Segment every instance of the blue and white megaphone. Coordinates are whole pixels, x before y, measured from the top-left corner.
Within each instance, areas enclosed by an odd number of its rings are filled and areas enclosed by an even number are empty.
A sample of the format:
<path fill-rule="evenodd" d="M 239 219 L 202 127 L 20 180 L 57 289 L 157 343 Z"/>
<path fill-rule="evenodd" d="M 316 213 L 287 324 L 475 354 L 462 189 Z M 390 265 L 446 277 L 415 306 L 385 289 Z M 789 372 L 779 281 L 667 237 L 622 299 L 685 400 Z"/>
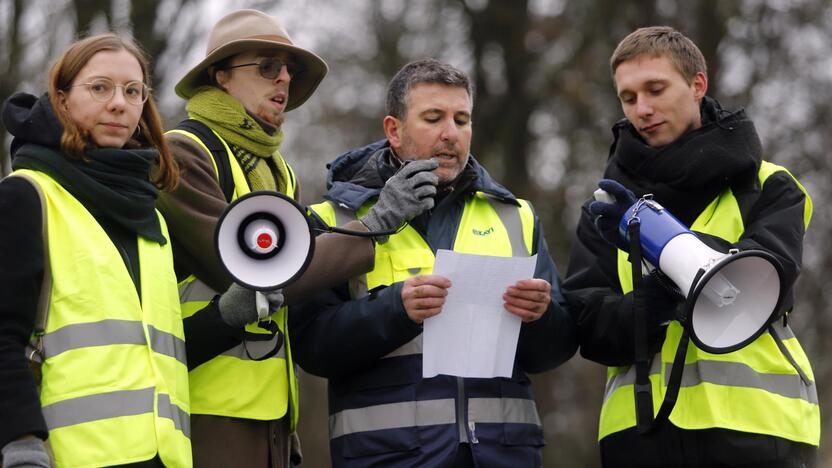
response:
<path fill-rule="evenodd" d="M 629 241 L 628 225 L 636 217 L 640 223 L 640 241 L 644 260 L 671 279 L 686 296 L 686 306 L 681 321 L 696 345 L 704 351 L 719 354 L 731 352 L 745 347 L 763 333 L 781 306 L 784 285 L 782 268 L 778 260 L 768 252 L 757 250 L 730 250 L 726 255 L 707 246 L 649 195 L 645 195 L 629 208 L 619 222 L 619 234 Z M 614 204 L 612 196 L 600 189 L 595 192 L 596 200 Z"/>

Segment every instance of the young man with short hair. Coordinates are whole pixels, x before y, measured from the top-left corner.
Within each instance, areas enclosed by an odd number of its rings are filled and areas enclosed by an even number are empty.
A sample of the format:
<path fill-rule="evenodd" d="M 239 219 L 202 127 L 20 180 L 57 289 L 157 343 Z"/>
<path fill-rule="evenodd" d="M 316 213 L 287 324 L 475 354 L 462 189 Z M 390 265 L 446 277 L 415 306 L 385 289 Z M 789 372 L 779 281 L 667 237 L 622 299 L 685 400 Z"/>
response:
<path fill-rule="evenodd" d="M 613 127 L 614 140 L 601 184 L 616 197 L 614 203 L 588 200 L 582 211 L 564 289 L 579 328 L 581 355 L 610 367 L 598 431 L 603 467 L 805 467 L 814 463 L 820 428 L 817 393 L 809 361 L 786 321 L 794 303 L 793 286 L 801 266 L 803 236 L 811 215 L 812 203 L 802 186 L 786 169 L 763 160 L 761 143 L 753 124 L 743 110 L 728 112 L 706 94 L 708 82 L 704 57 L 693 42 L 670 27 L 639 28 L 620 42 L 610 61 L 616 90 L 626 118 Z M 673 387 L 668 385 L 678 345 L 685 342 L 677 311 L 684 298 L 668 289 L 659 276 L 644 276 L 635 292 L 626 245 L 619 240 L 618 221 L 636 198 L 648 194 L 694 232 L 703 243 L 718 251 L 759 249 L 772 254 L 783 267 L 784 299 L 767 331 L 745 348 L 719 355 L 710 354 L 689 343 L 675 407 L 663 423 L 637 422 L 634 393 L 643 394 L 635 384 L 640 365 L 651 382 L 645 386 L 654 416 Z M 635 330 L 634 323 L 639 302 L 645 304 L 645 329 Z M 643 333 L 648 360 L 638 365 L 636 353 Z"/>

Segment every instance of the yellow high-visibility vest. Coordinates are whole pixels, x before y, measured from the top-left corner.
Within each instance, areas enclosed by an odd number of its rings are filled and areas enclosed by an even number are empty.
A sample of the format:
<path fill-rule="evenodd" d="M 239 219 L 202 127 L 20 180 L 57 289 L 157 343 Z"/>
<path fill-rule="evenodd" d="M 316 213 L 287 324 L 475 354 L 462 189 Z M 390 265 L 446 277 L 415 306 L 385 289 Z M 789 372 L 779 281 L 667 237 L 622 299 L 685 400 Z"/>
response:
<path fill-rule="evenodd" d="M 497 200 L 482 192 L 478 192 L 466 201 L 453 244 L 453 252 L 510 257 L 530 256 L 533 251 L 534 213 L 526 200 L 518 200 L 519 206 Z M 454 399 L 439 400 L 386 402 L 381 405 L 371 401 L 363 408 L 353 408 L 330 415 L 330 439 L 365 431 L 368 421 L 372 421 L 373 431 L 399 429 L 414 425 L 456 424 L 457 413 Z M 433 251 L 420 234 L 407 224 L 400 232 L 390 236 L 387 242 L 375 245 L 375 268 L 366 275 L 349 281 L 352 298 L 357 299 L 376 287 L 390 285 L 416 275 L 432 274 L 435 258 Z M 491 423 L 510 418 L 510 422 L 541 425 L 534 401 L 530 399 L 508 398 L 493 395 L 486 397 L 466 398 L 467 419 L 472 425 L 485 420 Z M 367 212 L 375 201 L 368 202 L 355 213 L 327 201 L 310 207 L 330 226 L 341 226 Z M 382 358 L 422 354 L 422 334 Z"/>
<path fill-rule="evenodd" d="M 49 439 L 57 465 L 63 467 L 85 467 L 120 465 L 152 459 L 157 453 L 167 467 L 188 467 L 192 465 L 189 418 L 189 396 L 183 325 L 179 310 L 170 243 L 163 245 L 137 237 L 140 268 L 141 299 L 119 252 L 104 230 L 82 204 L 47 174 L 30 170 L 17 170 L 12 175 L 30 180 L 40 194 L 45 224 L 46 258 L 45 267 L 52 280 L 48 292 L 48 314 L 43 335 L 34 337 L 42 351 L 41 406 L 49 431 Z M 163 219 L 157 212 L 165 237 L 167 232 Z"/>
<path fill-rule="evenodd" d="M 779 348 L 772 334 L 766 332 L 745 348 L 726 354 L 710 354 L 690 345 L 687 350 L 681 386 L 676 404 L 668 419 L 681 429 L 720 428 L 779 437 L 806 444 L 819 445 L 820 419 L 817 393 L 811 366 L 801 346 L 789 327 L 779 322 L 772 325 L 775 331 L 808 380 L 804 381 L 799 372 Z M 634 398 L 635 366 L 608 367 L 608 379 L 600 418 L 599 439 L 636 425 Z M 731 243 L 737 243 L 745 229 L 737 201 L 730 189 L 726 189 L 698 217 L 691 226 L 691 230 L 719 237 Z M 669 324 L 661 351 L 654 356 L 650 372 L 654 410 L 658 412 L 667 390 L 667 383 L 683 328 L 676 320 Z M 618 250 L 618 276 L 624 294 L 632 290 L 631 268 L 625 252 Z M 763 161 L 759 173 L 761 188 L 769 176 L 786 168 Z M 795 180 L 806 195 L 804 223 L 807 229 L 812 213 L 812 202 L 804 188 Z"/>
<path fill-rule="evenodd" d="M 261 361 L 250 360 L 243 344 L 238 345 L 192 370 L 190 374 L 191 414 L 205 414 L 257 420 L 275 420 L 283 417 L 289 412 L 292 431 L 296 428 L 298 413 L 297 383 L 292 362 L 288 330 L 288 310 L 285 305 L 269 317 L 277 324 L 285 339 L 284 345 L 276 355 Z M 182 317 L 187 318 L 206 306 L 219 293 L 192 275 L 180 283 L 179 292 Z M 232 200 L 249 193 L 250 189 L 242 169 L 225 141 L 217 135 L 225 147 L 235 189 Z M 275 346 L 275 340 L 246 343 L 247 350 L 255 357 L 264 355 Z M 291 167 L 281 159 L 281 173 L 289 175 L 286 195 L 294 199 L 297 182 Z M 218 177 L 218 168 L 211 152 L 197 136 L 184 130 L 172 130 L 168 132 L 182 135 L 195 141 L 211 159 Z M 263 334 L 270 333 L 253 323 L 246 326 L 246 332 Z"/>

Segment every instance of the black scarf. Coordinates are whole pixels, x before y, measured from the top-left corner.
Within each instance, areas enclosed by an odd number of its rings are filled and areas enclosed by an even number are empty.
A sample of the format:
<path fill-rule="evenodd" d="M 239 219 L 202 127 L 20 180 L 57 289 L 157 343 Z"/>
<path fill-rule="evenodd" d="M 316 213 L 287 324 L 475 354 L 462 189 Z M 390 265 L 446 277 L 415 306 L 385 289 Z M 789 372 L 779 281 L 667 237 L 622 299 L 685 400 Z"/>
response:
<path fill-rule="evenodd" d="M 744 111 L 726 112 L 716 100 L 705 96 L 701 105 L 702 127 L 685 134 L 671 144 L 661 148 L 650 147 L 640 136 L 632 125 L 624 119 L 613 127 L 614 138 L 604 178 L 617 180 L 639 196 L 649 193 L 683 223 L 690 226 L 699 214 L 727 187 L 740 191 L 758 189 L 757 173 L 761 160 L 762 146 L 753 123 L 748 119 Z"/>
<path fill-rule="evenodd" d="M 30 169 L 48 174 L 79 200 L 100 223 L 118 225 L 130 232 L 161 244 L 166 243 L 155 209 L 158 190 L 149 180 L 150 171 L 157 158 L 157 152 L 153 149 L 88 148 L 85 153 L 88 162 L 67 157 L 60 149 L 60 136 L 63 130 L 45 94 L 39 99 L 33 96 L 20 93 L 8 99 L 3 108 L 3 122 L 15 137 L 12 146 L 13 158 L 12 169 Z"/>

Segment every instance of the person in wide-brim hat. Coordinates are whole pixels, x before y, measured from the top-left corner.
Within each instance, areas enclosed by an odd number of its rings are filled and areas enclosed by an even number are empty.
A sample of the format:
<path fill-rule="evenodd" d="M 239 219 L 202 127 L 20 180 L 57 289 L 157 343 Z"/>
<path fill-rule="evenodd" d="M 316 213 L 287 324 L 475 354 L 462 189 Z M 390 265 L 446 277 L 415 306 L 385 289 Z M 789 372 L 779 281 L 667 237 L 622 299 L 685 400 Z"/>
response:
<path fill-rule="evenodd" d="M 191 98 L 198 87 L 212 84 L 210 73 L 214 72 L 212 65 L 236 54 L 252 50 L 267 49 L 281 50 L 291 53 L 299 66 L 299 72 L 293 77 L 290 85 L 288 101 L 285 111 L 289 111 L 303 104 L 312 94 L 327 73 L 328 68 L 325 62 L 315 54 L 294 44 L 286 31 L 276 18 L 256 10 L 242 9 L 231 13 L 220 20 L 212 30 L 207 45 L 205 58 L 190 70 L 175 86 L 176 94 L 185 99 Z"/>
<path fill-rule="evenodd" d="M 247 468 L 288 468 L 301 459 L 296 435 L 299 407 L 287 308 L 313 294 L 368 272 L 374 264 L 374 245 L 371 238 L 324 233 L 314 238 L 314 256 L 286 289 L 286 304 L 269 308 L 269 331 L 257 325 L 256 320 L 241 314 L 219 315 L 219 291 L 233 290 L 239 297 L 225 296 L 224 303 L 235 310 L 248 310 L 246 290 L 219 256 L 214 234 L 231 202 L 244 194 L 263 191 L 301 201 L 301 180 L 282 153 L 284 113 L 303 104 L 314 92 L 328 70 L 322 58 L 296 45 L 276 18 L 252 9 L 232 11 L 218 21 L 209 34 L 205 57 L 176 84 L 176 93 L 185 100 L 186 118 L 165 134 L 165 142 L 172 152 L 181 175 L 177 189 L 159 196 L 156 206 L 168 224 L 179 289 L 180 308 L 190 335 L 212 337 L 212 329 L 227 330 L 228 340 L 189 340 L 188 345 L 190 416 L 190 437 L 194 466 L 243 466 Z M 343 224 L 347 230 L 368 230 L 359 219 Z M 234 327 L 241 322 L 248 324 L 244 334 Z M 303 127 L 297 131 L 303 139 Z"/>

